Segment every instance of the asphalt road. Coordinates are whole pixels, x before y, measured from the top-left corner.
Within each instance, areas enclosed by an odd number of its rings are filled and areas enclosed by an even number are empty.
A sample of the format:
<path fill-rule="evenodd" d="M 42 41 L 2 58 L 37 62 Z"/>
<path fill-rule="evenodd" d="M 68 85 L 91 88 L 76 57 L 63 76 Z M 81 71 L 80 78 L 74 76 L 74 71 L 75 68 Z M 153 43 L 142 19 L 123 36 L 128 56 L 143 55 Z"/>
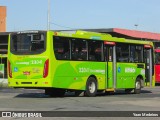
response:
<path fill-rule="evenodd" d="M 124 91 L 117 91 L 116 93 L 107 95 L 101 95 L 101 94 L 96 97 L 75 97 L 74 98 L 73 93 L 68 93 L 63 97 L 60 98 L 58 97 L 53 98 L 48 96 L 44 94 L 44 90 L 24 89 L 1 88 L 0 89 L 0 111 L 160 111 L 160 86 L 157 87 L 151 88 L 145 88 L 143 89 L 141 94 L 125 94 Z M 86 118 L 78 118 L 83 120 L 89 119 L 88 117 Z M 64 120 L 68 119 L 62 117 L 59 119 L 66 119 Z M 92 120 L 96 120 L 95 116 Z M 75 118 L 67 118 L 71 120 Z M 119 118 L 119 120 L 123 119 L 124 120 L 124 118 Z M 100 120 L 105 118 L 99 118 Z M 110 119 L 112 118 L 107 118 Z M 155 119 L 157 118 L 152 118 Z"/>

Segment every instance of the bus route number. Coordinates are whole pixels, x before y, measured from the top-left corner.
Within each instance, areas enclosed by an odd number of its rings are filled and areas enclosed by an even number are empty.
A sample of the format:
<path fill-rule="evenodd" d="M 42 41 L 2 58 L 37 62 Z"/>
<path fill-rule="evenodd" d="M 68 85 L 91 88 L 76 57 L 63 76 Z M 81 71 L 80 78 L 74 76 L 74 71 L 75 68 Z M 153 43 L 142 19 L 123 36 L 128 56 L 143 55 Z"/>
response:
<path fill-rule="evenodd" d="M 89 72 L 89 68 L 79 68 L 79 72 L 82 73 Z"/>
<path fill-rule="evenodd" d="M 42 60 L 33 60 L 32 59 L 31 64 L 42 64 Z"/>

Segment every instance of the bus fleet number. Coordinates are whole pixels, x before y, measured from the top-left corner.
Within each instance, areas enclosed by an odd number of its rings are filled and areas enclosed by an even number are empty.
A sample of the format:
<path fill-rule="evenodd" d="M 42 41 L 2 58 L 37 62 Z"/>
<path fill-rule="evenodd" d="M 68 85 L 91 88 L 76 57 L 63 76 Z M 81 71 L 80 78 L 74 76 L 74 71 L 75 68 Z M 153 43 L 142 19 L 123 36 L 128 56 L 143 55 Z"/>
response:
<path fill-rule="evenodd" d="M 32 59 L 31 64 L 42 64 L 42 60 L 33 60 Z"/>
<path fill-rule="evenodd" d="M 89 68 L 79 68 L 79 72 L 82 73 L 89 72 Z"/>

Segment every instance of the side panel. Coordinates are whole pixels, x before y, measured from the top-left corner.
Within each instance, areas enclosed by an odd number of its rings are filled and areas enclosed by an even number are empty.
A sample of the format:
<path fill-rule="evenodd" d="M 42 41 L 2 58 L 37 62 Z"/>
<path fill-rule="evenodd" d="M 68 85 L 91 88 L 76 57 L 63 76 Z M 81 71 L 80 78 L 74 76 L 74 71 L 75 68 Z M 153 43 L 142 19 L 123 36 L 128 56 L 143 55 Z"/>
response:
<path fill-rule="evenodd" d="M 53 67 L 55 67 L 56 70 L 53 76 L 54 76 L 52 86 L 58 88 L 74 89 L 81 90 L 85 90 L 86 82 L 89 76 L 94 75 L 96 76 L 98 83 L 98 89 L 105 89 L 105 63 L 103 62 L 89 62 L 71 61 L 57 61 Z"/>
<path fill-rule="evenodd" d="M 144 79 L 145 77 L 144 78 L 145 74 L 145 69 L 143 68 L 137 68 L 137 64 L 135 63 L 117 63 L 117 88 L 134 88 L 135 84 L 136 77 L 139 75 L 142 75 Z"/>

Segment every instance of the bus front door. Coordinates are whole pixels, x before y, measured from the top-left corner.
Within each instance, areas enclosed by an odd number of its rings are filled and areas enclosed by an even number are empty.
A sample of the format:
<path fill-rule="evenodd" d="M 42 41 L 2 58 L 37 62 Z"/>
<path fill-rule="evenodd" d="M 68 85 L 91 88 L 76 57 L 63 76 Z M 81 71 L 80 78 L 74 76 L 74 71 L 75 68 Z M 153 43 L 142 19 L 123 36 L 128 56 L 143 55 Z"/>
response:
<path fill-rule="evenodd" d="M 148 86 L 152 86 L 152 76 L 154 73 L 153 57 L 152 54 L 152 49 L 148 47 L 145 47 L 144 53 L 145 59 L 145 77 L 146 77 L 145 81 L 145 85 Z"/>
<path fill-rule="evenodd" d="M 113 43 L 110 45 L 111 44 L 106 44 L 107 42 L 105 44 L 105 54 L 106 68 L 106 91 L 109 90 L 107 91 L 111 90 L 115 90 L 116 88 L 116 54 L 115 43 Z"/>

